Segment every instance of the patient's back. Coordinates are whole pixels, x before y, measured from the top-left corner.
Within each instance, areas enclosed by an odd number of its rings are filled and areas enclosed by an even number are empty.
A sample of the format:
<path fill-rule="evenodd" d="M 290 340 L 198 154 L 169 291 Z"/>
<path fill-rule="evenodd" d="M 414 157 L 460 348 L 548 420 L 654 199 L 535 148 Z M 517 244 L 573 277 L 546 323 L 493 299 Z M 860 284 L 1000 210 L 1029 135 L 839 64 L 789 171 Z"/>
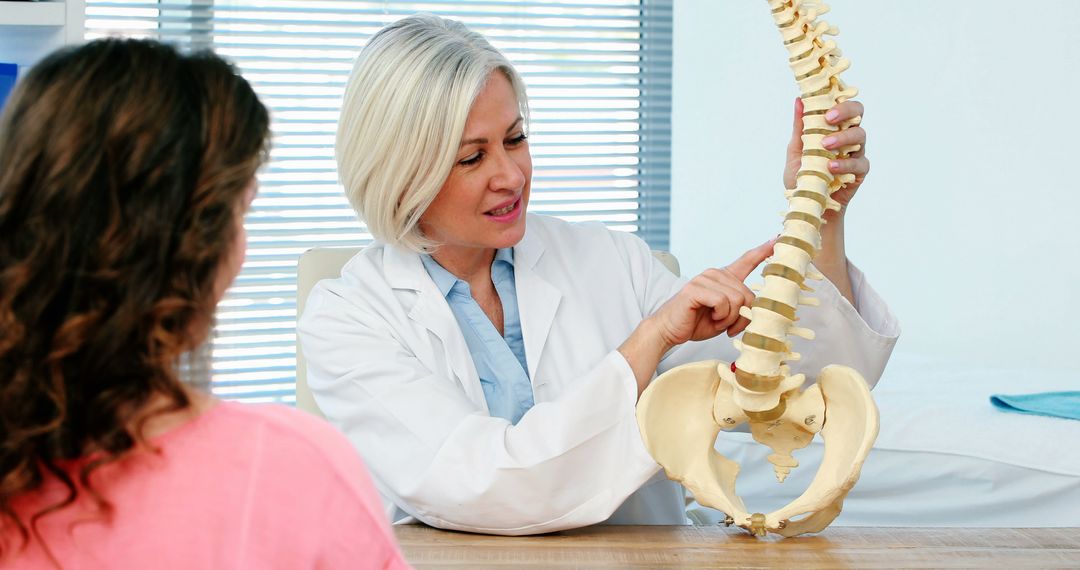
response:
<path fill-rule="evenodd" d="M 338 568 L 394 568 L 406 566 L 393 541 L 378 498 L 361 461 L 346 439 L 326 424 L 302 412 L 279 406 L 219 402 L 200 416 L 151 440 L 161 453 L 140 452 L 116 464 L 93 470 L 90 484 L 115 508 L 108 523 L 95 513 L 90 493 L 80 492 L 77 504 L 44 516 L 37 523 L 42 537 L 63 568 Z M 14 505 L 26 520 L 44 504 L 65 496 L 64 487 L 54 480 L 43 492 L 17 498 Z M 0 566 L 37 568 L 51 565 L 39 543 L 34 543 L 13 559 L 0 560 Z M 82 461 L 65 466 L 75 479 Z"/>

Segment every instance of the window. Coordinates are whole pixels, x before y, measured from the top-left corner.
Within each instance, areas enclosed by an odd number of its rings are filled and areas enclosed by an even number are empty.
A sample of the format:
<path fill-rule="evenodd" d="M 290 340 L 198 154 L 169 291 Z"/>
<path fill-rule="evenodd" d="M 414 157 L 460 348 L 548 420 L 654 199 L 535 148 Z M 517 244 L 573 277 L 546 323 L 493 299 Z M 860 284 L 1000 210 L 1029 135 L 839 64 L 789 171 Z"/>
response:
<path fill-rule="evenodd" d="M 248 220 L 249 248 L 243 271 L 219 308 L 211 362 L 213 392 L 221 397 L 240 400 L 292 402 L 295 361 L 295 265 L 299 254 L 314 246 L 361 245 L 372 239 L 345 200 L 336 178 L 333 147 L 339 104 L 354 57 L 370 36 L 385 24 L 420 10 L 459 20 L 483 34 L 517 66 L 528 86 L 532 112 L 530 138 L 535 165 L 530 211 L 579 221 L 600 220 L 614 229 L 636 232 L 657 249 L 668 249 L 669 226 L 671 61 L 672 0 L 471 0 L 430 2 L 299 0 L 87 0 L 86 7 L 87 39 L 116 34 L 155 38 L 189 48 L 212 48 L 236 63 L 272 111 L 274 139 L 271 161 L 260 175 L 260 191 Z"/>

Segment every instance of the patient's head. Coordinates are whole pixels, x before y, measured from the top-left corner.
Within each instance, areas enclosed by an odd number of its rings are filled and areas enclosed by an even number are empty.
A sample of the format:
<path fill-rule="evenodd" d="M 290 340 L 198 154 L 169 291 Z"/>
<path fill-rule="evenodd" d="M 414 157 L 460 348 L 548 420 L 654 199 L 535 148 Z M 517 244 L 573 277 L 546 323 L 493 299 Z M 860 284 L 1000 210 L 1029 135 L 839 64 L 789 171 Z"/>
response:
<path fill-rule="evenodd" d="M 147 403 L 165 398 L 167 411 L 186 408 L 190 401 L 175 373 L 177 358 L 206 339 L 216 304 L 237 272 L 245 249 L 242 218 L 254 191 L 254 173 L 266 155 L 269 115 L 245 80 L 228 63 L 209 53 L 183 56 L 170 47 L 150 41 L 104 40 L 54 53 L 29 72 L 8 101 L 0 126 L 0 442 L 0 527 L 17 528 L 26 539 L 28 527 L 11 509 L 11 498 L 38 488 L 50 472 L 63 481 L 74 497 L 74 485 L 56 466 L 59 461 L 94 454 L 102 460 L 91 462 L 81 472 L 82 481 L 96 465 L 115 459 L 139 442 L 142 423 L 153 413 Z"/>

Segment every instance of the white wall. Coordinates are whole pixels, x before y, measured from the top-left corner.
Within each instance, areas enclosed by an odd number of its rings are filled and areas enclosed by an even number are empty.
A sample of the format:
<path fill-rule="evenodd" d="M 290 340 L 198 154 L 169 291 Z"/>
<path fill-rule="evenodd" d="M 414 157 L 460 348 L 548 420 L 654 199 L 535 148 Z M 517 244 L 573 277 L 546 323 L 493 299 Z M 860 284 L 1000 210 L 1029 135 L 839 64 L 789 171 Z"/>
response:
<path fill-rule="evenodd" d="M 904 333 L 896 352 L 903 357 L 977 365 L 1051 367 L 1075 371 L 1074 357 L 1080 353 L 1078 302 L 1080 295 L 1080 185 L 1076 182 L 1080 151 L 1080 13 L 1075 2 L 1065 0 L 968 2 L 835 0 L 824 19 L 840 27 L 839 45 L 853 65 L 843 78 L 861 90 L 873 172 L 848 211 L 848 257 L 862 268 L 902 321 Z M 778 233 L 785 204 L 780 176 L 796 89 L 765 0 L 675 0 L 672 248 L 687 274 L 730 261 L 740 252 Z"/>
<path fill-rule="evenodd" d="M 17 64 L 22 68 L 29 67 L 54 50 L 66 44 L 82 42 L 85 5 L 85 0 L 47 0 L 33 3 L 25 2 L 0 1 L 0 62 Z"/>

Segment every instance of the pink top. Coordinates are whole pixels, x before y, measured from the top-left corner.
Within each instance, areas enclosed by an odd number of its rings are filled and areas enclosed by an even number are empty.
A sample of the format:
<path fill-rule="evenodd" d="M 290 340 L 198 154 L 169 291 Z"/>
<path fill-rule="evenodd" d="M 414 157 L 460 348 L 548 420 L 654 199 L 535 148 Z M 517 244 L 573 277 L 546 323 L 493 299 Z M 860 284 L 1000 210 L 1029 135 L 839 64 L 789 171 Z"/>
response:
<path fill-rule="evenodd" d="M 307 569 L 312 568 L 408 568 L 396 545 L 376 493 L 360 459 L 347 440 L 327 424 L 306 413 L 282 406 L 219 402 L 198 417 L 152 440 L 162 454 L 141 453 L 93 472 L 90 482 L 115 508 L 111 524 L 94 515 L 88 495 L 81 492 L 78 504 L 40 518 L 40 533 L 64 569 L 139 568 Z M 39 543 L 34 543 L 14 559 L 0 558 L 0 567 L 47 568 L 51 566 Z M 20 498 L 14 505 L 25 519 L 47 498 L 63 497 L 63 487 L 54 481 L 43 492 Z"/>

